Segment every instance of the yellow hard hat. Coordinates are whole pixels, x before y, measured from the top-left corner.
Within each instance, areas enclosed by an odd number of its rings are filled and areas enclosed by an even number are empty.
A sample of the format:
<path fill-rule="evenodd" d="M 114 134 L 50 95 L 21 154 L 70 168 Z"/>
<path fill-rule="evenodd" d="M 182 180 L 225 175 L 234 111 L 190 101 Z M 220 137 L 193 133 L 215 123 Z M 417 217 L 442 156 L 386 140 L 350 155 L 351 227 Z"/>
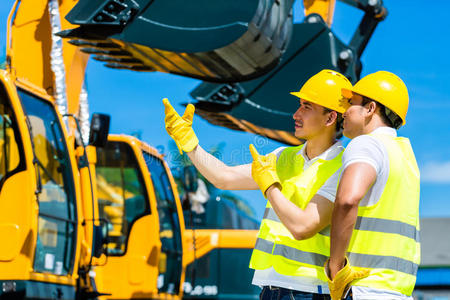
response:
<path fill-rule="evenodd" d="M 352 85 L 348 79 L 343 75 L 335 71 L 331 70 L 325 69 L 310 78 L 302 87 L 299 92 L 291 92 L 291 94 L 305 100 L 322 106 L 340 113 L 344 113 L 348 106 L 348 102 L 343 99 L 341 92 L 343 88 L 351 89 Z"/>
<path fill-rule="evenodd" d="M 367 75 L 357 82 L 353 88 L 342 88 L 342 95 L 346 98 L 350 99 L 354 93 L 364 96 L 380 103 L 400 117 L 402 121 L 402 125 L 404 125 L 409 103 L 409 98 L 406 86 L 400 78 L 391 72 L 384 71 L 380 71 Z"/>

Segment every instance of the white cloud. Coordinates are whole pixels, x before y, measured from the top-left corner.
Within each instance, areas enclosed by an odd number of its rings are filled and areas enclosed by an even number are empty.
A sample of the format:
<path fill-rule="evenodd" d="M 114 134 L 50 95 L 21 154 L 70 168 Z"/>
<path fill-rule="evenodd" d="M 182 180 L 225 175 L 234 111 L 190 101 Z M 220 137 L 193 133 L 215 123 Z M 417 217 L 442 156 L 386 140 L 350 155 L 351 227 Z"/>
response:
<path fill-rule="evenodd" d="M 450 161 L 439 162 L 435 161 L 436 162 L 429 162 L 422 165 L 420 169 L 421 173 L 421 182 L 438 183 L 450 183 Z"/>

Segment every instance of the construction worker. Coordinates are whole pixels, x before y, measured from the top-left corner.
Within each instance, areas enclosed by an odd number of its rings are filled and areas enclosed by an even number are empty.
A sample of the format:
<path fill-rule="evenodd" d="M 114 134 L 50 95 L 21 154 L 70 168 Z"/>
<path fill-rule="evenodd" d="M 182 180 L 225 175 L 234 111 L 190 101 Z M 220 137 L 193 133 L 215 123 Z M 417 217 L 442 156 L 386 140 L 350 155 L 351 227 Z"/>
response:
<path fill-rule="evenodd" d="M 254 159 L 253 164 L 234 166 L 228 166 L 201 148 L 192 127 L 194 107 L 189 104 L 182 118 L 177 114 L 167 99 L 163 100 L 165 107 L 167 132 L 175 141 L 180 150 L 185 151 L 198 170 L 217 188 L 231 190 L 260 189 L 269 200 L 249 266 L 255 270 L 253 284 L 263 286 L 260 299 L 329 299 L 327 283 L 323 266 L 329 254 L 329 227 L 341 163 L 341 158 L 344 148 L 335 137 L 340 125 L 340 113 L 344 111 L 341 88 L 351 89 L 351 83 L 341 74 L 328 70 L 323 70 L 308 80 L 299 92 L 290 93 L 300 98 L 300 106 L 293 116 L 295 123 L 295 134 L 297 138 L 306 139 L 306 143 L 300 146 L 279 148 L 267 156 L 260 156 L 251 144 L 250 149 Z M 316 104 L 321 101 L 321 105 Z"/>
<path fill-rule="evenodd" d="M 415 283 L 420 256 L 419 227 L 419 170 L 408 138 L 397 137 L 396 129 L 404 125 L 409 102 L 407 88 L 400 78 L 390 72 L 380 71 L 363 77 L 353 88 L 343 88 L 342 95 L 349 100 L 350 106 L 344 114 L 344 135 L 352 139 L 345 150 L 342 161 L 342 172 L 333 213 L 331 229 L 331 253 L 328 266 L 328 275 L 333 279 L 330 283 L 331 299 L 341 299 L 347 285 L 351 283 L 353 299 L 410 299 Z M 353 281 L 354 274 L 365 272 L 365 278 Z"/>

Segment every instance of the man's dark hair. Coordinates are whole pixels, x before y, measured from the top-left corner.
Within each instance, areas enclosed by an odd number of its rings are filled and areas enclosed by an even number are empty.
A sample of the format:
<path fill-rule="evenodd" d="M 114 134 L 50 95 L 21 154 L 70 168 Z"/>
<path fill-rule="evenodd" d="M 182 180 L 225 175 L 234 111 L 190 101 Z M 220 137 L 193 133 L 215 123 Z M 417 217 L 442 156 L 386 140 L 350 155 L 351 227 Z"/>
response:
<path fill-rule="evenodd" d="M 384 105 L 370 98 L 363 96 L 363 100 L 361 105 L 364 106 L 372 101 L 375 102 L 380 109 L 380 115 L 383 122 L 385 124 L 390 127 L 395 129 L 399 129 L 402 125 L 402 121 L 400 117 L 395 113 Z"/>

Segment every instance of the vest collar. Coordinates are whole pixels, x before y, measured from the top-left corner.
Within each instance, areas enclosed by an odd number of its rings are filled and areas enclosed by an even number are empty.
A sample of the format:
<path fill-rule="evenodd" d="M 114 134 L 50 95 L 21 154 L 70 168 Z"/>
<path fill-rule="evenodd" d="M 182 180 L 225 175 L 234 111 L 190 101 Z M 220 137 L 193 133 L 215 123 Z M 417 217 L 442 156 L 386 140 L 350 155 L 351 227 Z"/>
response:
<path fill-rule="evenodd" d="M 305 142 L 303 146 L 297 153 L 297 155 L 302 155 L 304 161 L 310 163 L 314 162 L 319 159 L 326 160 L 332 160 L 344 150 L 344 148 L 341 141 L 338 141 L 335 143 L 321 154 L 310 160 L 306 154 L 306 148 L 307 142 Z"/>
<path fill-rule="evenodd" d="M 397 131 L 393 128 L 385 126 L 381 127 L 380 127 L 372 131 L 370 134 L 383 134 L 395 137 L 397 137 Z"/>

